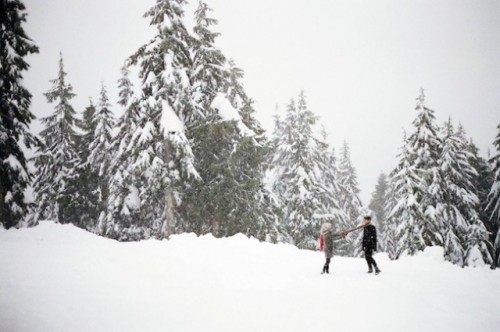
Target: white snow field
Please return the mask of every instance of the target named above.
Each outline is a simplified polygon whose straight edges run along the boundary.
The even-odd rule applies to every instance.
[[[374,255],[383,272],[377,276],[368,273],[364,259],[333,257],[330,275],[320,275],[324,258],[322,253],[297,249],[291,245],[262,243],[241,235],[218,240],[211,236],[179,235],[163,241],[150,240],[133,243],[121,243],[94,235],[70,225],[62,225],[47,221],[32,229],[0,230],[0,332],[113,331],[416,331],[500,331],[500,271],[483,267],[463,269],[443,261],[440,248],[429,248],[418,256],[389,261],[384,254]]]

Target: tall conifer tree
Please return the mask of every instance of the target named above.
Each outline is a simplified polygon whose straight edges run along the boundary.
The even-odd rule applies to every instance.
[[[37,139],[30,133],[29,128],[31,121],[36,117],[30,112],[31,94],[22,84],[23,74],[29,67],[24,58],[31,54],[38,53],[38,48],[26,34],[23,27],[27,16],[24,4],[18,0],[0,0],[0,52],[0,225],[9,228],[18,224],[27,212],[28,206],[26,202],[25,190],[32,180],[33,175],[28,168],[27,161],[23,149],[23,145],[27,148],[37,147],[38,143]]]
[[[193,90],[193,86],[190,80],[192,61],[189,48],[192,39],[183,23],[185,0],[159,0],[144,16],[150,19],[150,24],[156,28],[156,34],[152,40],[142,46],[128,59],[127,68],[138,67],[141,83],[140,92],[136,99],[140,117],[138,125],[127,148],[131,164],[118,166],[122,177],[126,173],[129,185],[125,190],[129,191],[127,207],[134,207],[139,218],[129,225],[123,220],[110,221],[106,217],[106,227],[100,227],[100,231],[123,240],[150,237],[164,238],[173,233],[179,219],[178,208],[181,200],[180,185],[183,179],[198,175],[193,164],[194,160],[191,148],[185,132],[186,125],[198,116]]]
[[[494,181],[494,174],[487,160],[480,155],[479,149],[474,142],[470,139],[467,145],[467,149],[470,153],[469,162],[475,170],[477,174],[473,177],[472,181],[476,196],[478,197],[480,206],[479,209],[479,217],[484,223],[491,235],[496,234],[495,224],[488,213],[487,207],[488,205],[488,195]],[[495,239],[490,237],[490,242],[493,243]]]
[[[88,161],[90,168],[97,176],[96,191],[99,202],[98,207],[98,213],[102,214],[101,218],[105,217],[106,206],[108,202],[109,190],[109,170],[112,159],[111,143],[113,134],[112,130],[115,124],[114,116],[111,110],[111,105],[108,98],[106,88],[102,85],[98,104],[92,120],[92,126],[94,130],[93,135],[93,139],[89,146],[89,152]]]
[[[449,118],[443,129],[443,148],[438,163],[441,174],[441,200],[436,204],[443,237],[445,258],[456,264],[466,265],[466,260],[472,247],[485,247],[481,240],[486,231],[481,236],[481,230],[472,225],[484,226],[480,220],[477,211],[478,199],[473,190],[472,180],[476,172],[469,162],[471,156],[467,149],[467,143],[464,138],[458,135]]]
[[[496,234],[494,235],[493,248],[494,263],[493,266],[500,267],[500,125],[498,125],[498,133],[493,143],[496,148],[495,154],[490,160],[492,167],[494,175],[494,181],[492,186],[488,195],[488,200],[487,211],[490,215],[490,217],[494,224],[496,224],[497,230]]]
[[[358,183],[356,170],[352,163],[351,158],[350,148],[347,142],[344,141],[340,154],[339,163],[339,180],[341,187],[341,196],[340,201],[342,207],[348,216],[352,226],[355,225],[357,221],[361,221],[361,214],[362,204],[359,195],[360,192]]]
[[[397,232],[398,222],[396,215],[391,215],[391,213],[397,204],[395,193],[393,178],[394,178],[396,174],[396,169],[388,177],[388,189],[386,197],[386,202],[384,207],[385,229],[383,235],[383,242],[385,245],[385,249],[390,259],[397,259],[398,255],[398,249]]]
[[[267,142],[262,128],[255,118],[252,101],[246,94],[240,82],[244,73],[232,63],[227,61],[225,56],[213,45],[218,33],[211,31],[218,21],[208,16],[211,9],[201,1],[195,13],[195,24],[192,42],[193,65],[190,71],[196,113],[186,125],[186,134],[193,149],[194,163],[202,181],[194,180],[184,184],[181,210],[182,222],[178,224],[179,231],[194,231],[199,234],[209,232],[219,236],[226,236],[240,232],[262,239],[279,237],[276,217],[272,217],[276,208],[262,184],[264,162],[267,155]]]
[[[395,232],[396,246],[395,258],[397,258],[404,252],[412,255],[425,248],[425,242],[422,233],[423,226],[421,221],[424,217],[419,202],[424,191],[424,184],[422,180],[422,170],[418,169],[411,160],[414,153],[405,133],[401,150],[398,156],[399,159],[397,167],[391,172],[391,181],[395,199],[388,205],[391,209],[387,217],[389,223]]]
[[[383,173],[381,173],[378,178],[377,183],[370,202],[369,207],[373,212],[378,225],[379,245],[381,250],[385,251],[386,249],[385,241],[386,237],[385,234],[386,224],[385,207],[387,204],[387,198],[389,189],[388,185],[387,176]]]
[[[426,246],[437,245],[442,245],[442,240],[439,236],[439,226],[436,219],[435,204],[441,198],[433,196],[437,193],[432,190],[425,190],[425,188],[439,187],[439,171],[437,167],[437,162],[441,152],[440,150],[441,144],[438,134],[439,129],[435,122],[435,118],[434,111],[426,106],[424,90],[421,89],[416,106],[417,116],[413,122],[414,130],[408,137],[408,142],[413,152],[410,157],[410,162],[414,168],[419,170],[424,186],[419,188],[415,186],[415,190],[421,191],[414,194],[423,214],[422,219],[417,221]]]
[[[72,222],[74,215],[68,208],[76,189],[73,185],[77,177],[75,167],[78,163],[78,154],[75,144],[77,137],[75,130],[76,120],[76,113],[70,103],[71,99],[75,96],[72,86],[66,82],[65,78],[67,74],[64,70],[62,54],[59,61],[59,68],[58,77],[50,82],[54,85],[45,95],[49,103],[55,103],[55,109],[53,114],[41,119],[45,127],[40,133],[43,143],[35,158],[35,163],[38,173],[34,183],[34,189],[38,206],[35,220],[46,219],[52,219],[62,223]]]
[[[138,239],[142,237],[144,233],[141,233],[142,221],[140,214],[140,201],[138,195],[139,191],[135,179],[132,166],[134,161],[132,147],[137,140],[140,133],[140,128],[143,123],[143,117],[141,113],[139,98],[134,92],[134,86],[130,79],[130,71],[125,65],[122,69],[122,77],[118,80],[119,94],[119,99],[118,104],[122,107],[123,113],[117,120],[116,125],[116,135],[112,138],[110,150],[114,153],[109,168],[109,194],[107,207],[106,218],[100,218],[96,233],[116,237],[120,239]]]
[[[340,206],[347,216],[347,223],[341,228],[346,229],[354,227],[362,221],[363,215],[363,208],[361,200],[359,197],[360,192],[358,183],[356,170],[352,163],[350,148],[347,142],[345,140],[340,152],[339,163],[339,184],[340,188],[339,197]],[[345,251],[351,255],[357,256],[361,255],[362,245],[361,247],[362,233],[355,233],[355,237],[351,236],[347,238],[347,243],[341,244],[345,246]]]
[[[287,109],[286,117],[283,122],[280,143],[276,145],[276,152],[273,162],[276,166],[274,188],[284,205],[284,225],[294,244],[301,248],[315,249],[317,243],[317,236],[321,223],[325,221],[324,216],[331,212],[325,204],[323,199],[327,189],[320,170],[326,169],[323,143],[316,135],[315,128],[317,117],[306,105],[305,96],[301,92],[297,105],[292,100]]]
[[[92,121],[95,115],[96,109],[91,98],[90,103],[83,112],[83,116],[81,120],[77,122],[81,132],[77,137],[77,142],[76,147],[79,155],[78,162],[75,166],[75,170],[77,174],[75,181],[77,189],[77,193],[73,195],[69,206],[75,217],[73,223],[82,228],[92,230],[98,218],[98,194],[95,187],[98,182],[98,178],[97,173],[92,170],[89,164],[88,160],[90,153],[90,147],[91,143],[94,139],[95,129],[95,125]]]

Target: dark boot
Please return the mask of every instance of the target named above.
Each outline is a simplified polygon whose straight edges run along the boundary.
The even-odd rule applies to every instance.
[[[326,273],[329,274],[329,266],[326,266]]]
[[[375,268],[375,274],[379,274],[381,271],[376,265]]]
[[[369,265],[369,269],[367,273],[373,273],[372,265]]]
[[[326,264],[323,268],[322,272],[320,273],[323,274],[327,272],[327,268]]]

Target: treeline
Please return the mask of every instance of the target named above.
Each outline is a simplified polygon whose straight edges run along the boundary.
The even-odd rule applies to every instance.
[[[379,222],[383,248],[395,259],[433,245],[443,245],[447,259],[461,265],[498,262],[500,203],[500,153],[488,161],[480,157],[474,144],[468,140],[462,127],[455,128],[451,120],[441,128],[435,125],[433,112],[426,107],[423,92],[418,101],[414,132],[404,139],[397,167],[387,176],[381,177],[369,209],[361,205],[355,167],[351,163],[349,146],[345,142],[337,156],[316,116],[308,107],[304,93],[289,102],[284,115],[275,117],[275,129],[269,137],[256,119],[253,103],[241,83],[243,72],[215,46],[217,21],[210,16],[210,8],[201,1],[194,15],[191,31],[185,27],[185,0],[160,0],[144,15],[156,29],[156,35],[125,60],[120,81],[118,105],[111,105],[104,84],[98,98],[79,113],[71,105],[75,92],[67,80],[62,55],[59,61],[59,72],[45,95],[55,112],[40,121],[45,125],[38,138],[30,133],[29,124],[34,117],[30,110],[31,95],[22,86],[22,72],[29,67],[22,58],[39,50],[21,29],[26,16],[21,1],[2,0],[1,16],[8,24],[2,25],[0,78],[2,90],[0,152],[0,220],[4,227],[36,225],[39,220],[51,219],[61,223],[70,223],[100,235],[124,241],[152,238],[162,239],[181,232],[229,236],[240,232],[264,241],[293,243],[301,248],[316,249],[319,226],[328,220],[339,231],[356,225],[363,215],[374,213]],[[360,237],[342,243],[337,252],[343,255],[359,255]],[[32,173],[23,152],[24,147],[37,148]],[[24,194],[30,183],[34,190],[35,203],[27,204]],[[114,118],[113,106],[121,109],[120,117]],[[500,132],[494,145],[500,150]]]
[[[40,134],[43,144],[36,156],[37,177],[33,180],[37,206],[31,224],[43,219],[51,219],[61,223],[71,223],[101,235],[123,241],[151,238],[161,239],[180,232],[211,233],[217,236],[226,236],[241,232],[263,240],[267,238],[277,241],[281,233],[275,211],[278,207],[264,187],[262,176],[269,151],[264,131],[255,119],[252,102],[241,85],[242,71],[213,44],[218,34],[211,30],[217,21],[210,17],[207,5],[200,2],[194,16],[194,30],[190,33],[184,24],[184,0],[159,2],[144,15],[156,29],[156,35],[125,60],[119,85],[121,116],[115,120],[104,86],[96,106],[91,102],[79,120],[71,106],[72,88],[66,81],[62,57],[58,75],[46,97],[56,108],[52,116],[42,119],[46,127]]]
[[[481,157],[475,144],[467,137],[464,127],[460,124],[456,125],[451,118],[439,127],[436,123],[434,111],[426,106],[424,90],[417,99],[416,114],[411,133],[405,133],[398,157],[398,165],[388,176],[381,174],[370,205],[382,225],[383,247],[392,259],[396,259],[402,255],[412,255],[428,246],[443,246],[445,258],[455,264],[466,266],[490,263],[494,266],[499,266],[500,244],[500,128],[494,144],[497,149],[496,154],[488,160]]]
[[[244,73],[213,44],[218,34],[212,31],[217,21],[210,17],[210,8],[201,1],[194,15],[193,30],[186,29],[184,12],[185,0],[160,1],[144,15],[156,29],[156,35],[125,60],[118,86],[120,98],[118,102],[122,115],[115,120],[105,86],[101,87],[100,97],[79,113],[71,106],[75,93],[67,78],[62,56],[59,61],[59,70],[45,96],[55,111],[40,121],[44,124],[34,162],[36,171],[33,180],[35,203],[16,218],[9,218],[8,227],[22,223],[29,226],[37,224],[39,220],[50,219],[60,223],[70,223],[100,235],[124,241],[152,238],[162,239],[181,232],[211,233],[217,236],[229,236],[240,232],[267,241],[293,243],[302,248],[315,249],[319,225],[325,221],[354,224],[360,213],[359,191],[347,144],[342,151],[340,170],[336,172],[335,156],[326,142],[326,133],[317,138],[316,117],[307,107],[304,95],[298,97],[298,107],[290,105],[285,119],[278,120],[274,138],[269,138],[256,119],[252,101],[247,95],[241,82]]]

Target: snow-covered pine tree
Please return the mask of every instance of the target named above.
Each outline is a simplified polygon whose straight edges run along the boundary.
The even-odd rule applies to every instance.
[[[23,144],[27,149],[38,146],[38,140],[29,132],[29,125],[35,117],[29,110],[32,96],[22,83],[23,73],[29,66],[23,58],[31,54],[38,53],[38,48],[26,34],[22,26],[26,20],[25,6],[20,0],[1,0],[0,5],[0,54],[0,224],[7,228],[15,226],[20,222],[27,212],[28,208],[25,195],[25,190],[29,185],[33,176],[28,168],[26,159],[23,149]]]
[[[417,168],[411,160],[414,154],[413,145],[408,140],[405,133],[401,150],[398,156],[398,164],[390,175],[391,186],[394,194],[394,201],[389,201],[388,207],[390,211],[387,216],[388,222],[395,231],[396,251],[393,257],[397,259],[403,252],[412,255],[425,248],[425,243],[422,233],[422,221],[424,217],[421,207],[418,202],[420,202],[425,191],[422,173],[425,172]]]
[[[96,232],[103,235],[133,239],[137,232],[141,233],[138,226],[141,219],[139,214],[140,210],[137,183],[134,184],[134,178],[131,173],[132,169],[133,159],[132,148],[135,140],[139,138],[133,134],[140,132],[141,122],[144,117],[141,115],[140,104],[138,98],[134,93],[134,87],[129,77],[130,71],[126,66],[122,66],[122,77],[118,80],[119,94],[119,99],[118,103],[124,110],[123,114],[117,119],[116,126],[116,135],[112,137],[111,145],[110,149],[113,154],[109,169],[109,195],[107,207],[106,218],[100,218]],[[116,224],[123,229],[131,231],[120,235],[118,233],[120,228],[114,229]],[[138,234],[138,239],[142,237]]]
[[[290,147],[292,140],[292,131],[295,125],[296,124],[290,122],[296,119],[288,114],[296,111],[295,99],[292,98],[287,106],[285,112],[285,116],[282,120],[278,114],[276,114],[274,120],[274,126],[271,141],[271,153],[269,165],[266,178],[273,192],[277,195],[278,199],[282,198],[286,190],[285,183],[280,180],[289,169],[291,165],[291,155],[289,151],[286,147]],[[284,206],[286,202],[279,203]]]
[[[344,229],[348,229],[354,227],[362,222],[363,214],[362,212],[363,208],[362,203],[359,197],[360,190],[359,189],[356,170],[352,163],[350,153],[350,148],[347,142],[345,140],[340,152],[339,165],[339,182],[340,188],[339,199],[340,205],[342,209],[348,217],[346,225],[341,226]],[[347,241],[345,251],[355,256],[361,255],[361,247],[362,233],[359,232],[347,237]]]
[[[496,150],[493,156],[490,160],[491,165],[494,175],[494,181],[492,186],[488,195],[488,200],[487,211],[490,215],[491,220],[496,223],[497,229],[496,235],[494,235],[495,239],[493,243],[494,263],[492,266],[500,267],[500,125],[498,125],[498,133],[493,143],[496,148]]]
[[[95,186],[98,181],[97,173],[93,172],[88,162],[88,158],[90,153],[90,143],[94,140],[95,126],[92,122],[96,109],[91,98],[90,103],[85,109],[81,120],[77,121],[78,126],[81,132],[76,138],[76,147],[79,157],[75,169],[77,176],[75,180],[78,190],[77,194],[73,196],[69,204],[69,208],[73,211],[75,217],[72,221],[76,226],[87,229],[92,229],[92,225],[95,225],[98,215],[98,199]]]
[[[273,161],[276,166],[274,188],[284,205],[284,227],[293,240],[294,244],[301,248],[315,249],[317,245],[317,237],[323,216],[330,212],[323,204],[321,197],[326,193],[320,170],[325,168],[325,158],[321,154],[322,149],[317,144],[322,141],[314,133],[317,117],[307,106],[304,94],[300,93],[297,105],[292,100],[287,109],[286,117],[283,122],[284,135],[281,143],[277,146],[277,150]]]
[[[217,236],[226,236],[240,232],[263,240],[267,238],[275,239],[279,238],[275,211],[276,207],[269,192],[266,191],[262,183],[264,163],[267,156],[267,142],[262,128],[255,118],[252,102],[247,96],[240,81],[244,73],[231,62],[227,62],[225,56],[213,45],[218,34],[211,31],[217,21],[207,16],[210,8],[201,1],[195,13],[195,24],[192,42],[193,66],[191,80],[195,92],[196,106],[202,110],[186,126],[186,134],[192,146],[195,159],[195,166],[202,180],[186,183],[183,191],[182,222],[179,226],[179,231],[194,231],[199,234],[210,232]]]
[[[487,231],[483,223],[479,218],[479,201],[472,182],[477,173],[469,161],[473,156],[468,150],[468,143],[462,126],[456,132],[450,118],[443,127],[443,147],[438,163],[442,179],[442,201],[437,203],[438,217],[442,225],[444,242],[444,254],[446,259],[461,266],[488,263],[492,261],[486,244],[488,239]]]
[[[283,121],[279,113],[279,109],[277,104],[275,108],[275,113],[273,116],[273,129],[271,133],[270,139],[269,150],[270,156],[269,161],[267,167],[268,170],[272,170],[273,168],[272,160],[276,150],[284,136],[284,128]],[[333,154],[334,160],[336,164],[335,154]]]
[[[185,0],[157,0],[156,4],[145,14],[157,31],[155,37],[149,42],[142,46],[128,59],[127,68],[138,67],[142,85],[140,94],[137,98],[141,118],[128,147],[131,164],[123,166],[130,175],[129,192],[138,191],[128,198],[136,201],[127,206],[137,206],[139,219],[133,221],[131,225],[109,222],[107,218],[104,227],[101,223],[99,231],[122,240],[152,237],[161,238],[167,237],[174,231],[179,216],[178,209],[182,198],[180,188],[181,179],[198,176],[193,164],[193,156],[190,144],[185,133],[186,124],[191,123],[199,114],[200,108],[195,104],[196,100],[192,83],[190,82],[192,62],[190,54],[191,37],[183,23]]]
[[[193,56],[193,66],[190,72],[196,103],[196,113],[187,124],[186,133],[192,147],[195,160],[195,166],[198,171],[202,181],[194,178],[188,183],[184,185],[182,192],[183,196],[183,203],[181,207],[182,222],[177,225],[178,231],[193,231],[198,234],[210,232],[218,236],[226,234],[221,228],[224,221],[231,211],[226,210],[233,198],[230,188],[235,187],[234,178],[229,166],[231,154],[234,149],[239,135],[234,124],[221,118],[216,109],[212,105],[216,97],[222,101],[221,105],[216,105],[224,111],[230,108],[232,112],[237,112],[223,96],[223,91],[230,73],[225,69],[226,59],[220,50],[215,47],[214,42],[219,33],[211,32],[212,26],[216,24],[216,20],[207,16],[210,9],[204,2],[199,2],[195,15],[194,35],[190,44]]]
[[[468,222],[461,213],[457,206],[459,197],[466,178],[473,176],[474,174],[465,175],[465,180],[460,171],[456,174],[457,168],[464,160],[459,160],[455,165],[455,158],[460,144],[455,134],[451,119],[443,127],[443,147],[441,157],[439,161],[442,178],[439,189],[441,198],[436,207],[438,214],[438,219],[441,224],[440,231],[442,232],[445,258],[455,264],[464,265],[465,249],[465,239],[468,228]],[[478,199],[475,197],[466,197],[469,201]],[[468,167],[465,172],[472,170]],[[455,178],[460,177],[460,179]]]
[[[109,170],[112,159],[111,143],[113,134],[112,131],[115,124],[115,119],[111,109],[105,86],[102,83],[99,101],[95,111],[91,120],[92,128],[95,131],[91,133],[93,139],[90,143],[89,147],[88,164],[91,172],[97,176],[97,182],[93,184],[94,188],[93,192],[97,194],[98,203],[97,206],[97,213],[100,219],[104,219],[106,214],[109,192]],[[93,229],[97,226],[97,220],[91,225],[86,226]]]
[[[378,226],[379,251],[386,251],[385,239],[386,239],[385,231],[386,225],[385,207],[387,204],[387,197],[389,193],[389,186],[387,176],[382,172],[378,177],[376,186],[374,191],[369,205],[370,210],[373,211],[375,221]]]
[[[351,224],[349,218],[341,207],[339,199],[341,188],[339,181],[339,170],[337,164],[337,160],[334,147],[330,148],[326,142],[328,141],[328,135],[323,127],[321,141],[318,142],[319,152],[324,161],[319,164],[320,167],[323,167],[320,171],[321,184],[325,193],[320,198],[326,214],[322,216],[323,222],[329,222],[334,226],[334,230],[338,232],[348,229]],[[336,255],[346,256],[352,255],[351,243],[347,240],[336,243]]]
[[[478,199],[477,204],[464,200],[461,207],[462,214],[468,217],[470,223],[468,235],[466,241],[466,250],[465,263],[469,266],[474,266],[492,262],[491,252],[489,246],[489,235],[484,220],[480,218],[483,207],[477,193],[479,189],[475,185],[475,179],[480,175],[472,162],[475,156],[470,151],[470,144],[463,126],[459,124],[456,134],[460,143],[462,149],[468,156],[466,160],[464,159],[464,164],[469,164],[471,169],[467,174],[473,174],[464,188],[462,195],[475,195]],[[464,157],[460,156],[463,152],[459,154],[461,159]]]
[[[437,162],[441,152],[441,143],[438,136],[438,127],[435,123],[434,111],[426,107],[424,90],[422,88],[416,104],[417,116],[413,122],[414,130],[408,138],[407,144],[411,146],[410,164],[414,169],[418,169],[424,185],[415,187],[414,197],[417,199],[417,203],[424,214],[420,220],[415,220],[418,224],[425,246],[442,245],[442,240],[439,235],[439,227],[438,222],[435,218],[436,214],[435,207],[440,198],[434,195],[437,193],[431,188],[439,188],[439,171],[437,168]]]
[[[38,171],[34,184],[37,206],[35,217],[35,222],[42,219],[51,219],[61,223],[74,222],[75,214],[68,207],[77,190],[74,185],[77,178],[75,166],[78,162],[78,154],[75,145],[77,138],[75,131],[75,125],[77,121],[75,117],[76,113],[70,103],[71,99],[75,96],[72,85],[66,83],[65,78],[67,74],[64,70],[63,59],[61,54],[59,62],[58,78],[51,80],[53,87],[45,95],[49,103],[55,103],[55,110],[53,114],[40,120],[45,126],[40,135],[43,145],[39,148],[35,157],[35,165]]]
[[[235,196],[235,190],[238,184],[237,177],[241,170],[234,169],[232,163],[239,139],[239,134],[233,122],[222,121],[217,123],[208,123],[193,130],[194,141],[192,145],[195,158],[195,165],[199,172],[202,181],[194,183],[184,191],[183,219],[189,221],[181,231],[193,231],[198,234],[212,233],[216,236],[232,235],[243,230],[243,224],[237,225],[240,221],[238,217],[242,211],[234,206],[240,197]]]
[[[89,98],[89,104],[84,110],[82,114],[82,119],[77,121],[78,126],[81,132],[79,136],[78,146],[80,154],[80,159],[85,162],[86,162],[89,156],[90,152],[89,148],[91,143],[94,139],[95,127],[95,123],[92,122],[92,120],[95,116],[96,111],[96,107],[93,102],[92,98]]]
[[[358,183],[356,170],[352,163],[350,153],[350,148],[347,142],[344,141],[341,151],[339,161],[339,181],[341,189],[340,198],[341,206],[347,215],[350,221],[352,227],[362,220],[361,210],[362,208],[362,204],[359,195],[360,192]]]
[[[398,255],[398,244],[397,237],[398,221],[393,214],[391,217],[391,211],[393,210],[397,203],[394,192],[395,192],[395,186],[392,180],[394,178],[396,170],[389,175],[387,180],[388,188],[386,194],[386,202],[384,208],[385,227],[384,232],[382,235],[382,241],[385,245],[385,251],[392,260],[396,259]]]
[[[192,40],[191,46],[193,57],[193,68],[191,72],[191,78],[196,92],[195,97],[205,112],[210,112],[213,100],[218,93],[223,92],[224,88],[228,84],[229,72],[226,58],[223,54],[214,44],[216,38],[221,34],[211,31],[212,27],[217,24],[217,20],[208,16],[208,13],[213,10],[205,3],[200,0],[195,15],[194,37]],[[197,117],[199,121],[211,113],[204,114],[200,112]],[[190,126],[198,124],[196,120],[190,122]]]
[[[229,214],[237,228],[232,231],[239,231],[249,236],[253,236],[261,240],[270,240],[275,241],[282,238],[283,230],[280,223],[279,214],[279,207],[271,192],[264,185],[264,177],[266,162],[269,157],[269,143],[265,135],[265,131],[255,117],[255,111],[253,107],[253,101],[247,97],[242,86],[238,84],[235,88],[232,84],[225,94],[231,103],[238,111],[238,121],[233,121],[233,125],[238,129],[237,143],[231,157],[231,169],[236,180],[233,192],[232,210],[238,212]],[[241,91],[234,97],[229,96],[229,91]]]
[[[479,217],[484,223],[490,235],[489,243],[493,243],[495,239],[494,237],[497,232],[497,225],[491,218],[487,211],[488,199],[488,194],[494,182],[494,174],[487,160],[480,155],[479,149],[474,142],[470,139],[467,146],[467,150],[469,151],[471,156],[469,162],[478,174],[473,177],[472,182],[475,193],[478,198],[480,207],[479,208]]]

